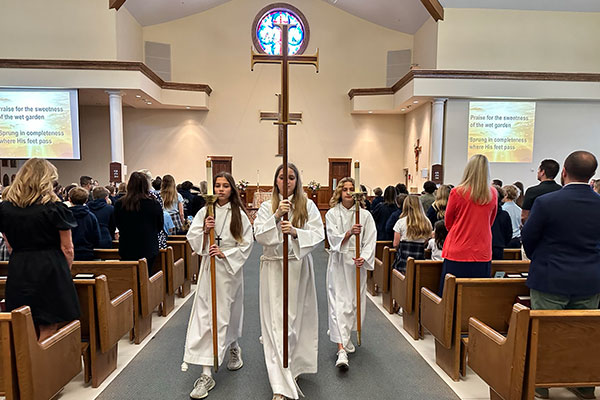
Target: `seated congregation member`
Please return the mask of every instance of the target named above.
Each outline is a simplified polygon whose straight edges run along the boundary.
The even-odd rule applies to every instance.
[[[430,222],[426,217],[424,213],[418,196],[414,195],[409,195],[404,201],[402,213],[394,226],[394,235],[393,244],[397,251],[393,267],[402,272],[406,270],[406,260],[410,257],[417,259],[424,259],[424,251],[426,242],[431,238],[432,232],[432,227]]]
[[[396,200],[397,210],[392,213],[386,222],[385,228],[386,236],[393,238],[394,234],[393,228],[402,213],[403,208],[403,204],[405,200],[408,195],[404,193],[396,195]]]
[[[498,204],[498,209],[491,229],[492,231],[492,260],[500,260],[504,259],[504,249],[510,246],[509,245],[512,237],[512,228],[511,217],[508,212],[502,209],[502,200],[505,196],[504,191],[499,187],[493,186],[497,192]],[[520,245],[516,247],[520,247]]]
[[[90,210],[97,218],[100,228],[100,241],[97,247],[99,248],[108,249],[113,247],[112,242],[115,238],[116,225],[114,215],[114,206],[109,203],[109,191],[104,187],[99,186],[93,189],[92,194],[93,200],[87,204]]]
[[[86,203],[89,197],[89,193],[86,189],[79,187],[74,187],[69,193],[70,200],[73,204],[71,210],[77,222],[77,227],[72,229],[72,236],[74,247],[74,260],[79,261],[89,261],[94,259],[94,248],[98,248],[100,241],[100,227],[96,216],[91,212]]]
[[[379,203],[383,202],[383,192],[381,188],[380,187],[376,187],[373,191],[375,197],[374,198],[371,204],[371,213]]]
[[[478,154],[471,157],[465,168],[461,183],[450,191],[445,217],[445,223],[448,230],[448,234],[442,251],[443,263],[439,292],[441,296],[443,288],[445,275],[449,273],[457,277],[489,277],[491,272],[492,246],[492,240],[491,227],[495,218],[498,206],[498,195],[496,190],[489,186],[489,162],[484,155]]]
[[[395,201],[396,195],[396,190],[392,185],[385,188],[384,196],[384,200],[373,209],[372,213],[377,229],[377,240],[393,240],[392,236],[386,233],[385,228],[386,223],[391,214],[398,209]]]
[[[448,233],[445,224],[444,220],[440,220],[435,223],[434,228],[433,237],[428,241],[426,249],[431,251],[431,259],[437,261],[443,261],[442,252],[443,246]]]
[[[166,175],[162,178],[162,182],[160,191],[164,206],[164,210],[168,212],[172,220],[175,227],[175,234],[183,234],[183,222],[184,220],[183,199],[182,195],[177,192],[174,178],[170,175]]]
[[[554,159],[546,159],[541,162],[537,172],[537,178],[540,182],[540,184],[528,188],[525,193],[522,205],[522,212],[521,221],[523,225],[528,217],[529,213],[532,208],[536,198],[542,195],[556,191],[561,189],[561,185],[557,184],[554,179],[559,172],[560,166]]]
[[[527,255],[531,261],[527,284],[530,289],[531,309],[597,309],[600,299],[600,231],[597,224],[600,219],[600,198],[587,184],[597,169],[597,159],[593,154],[586,151],[577,151],[570,154],[564,162],[561,179],[565,186],[560,190],[538,197],[534,203],[526,223],[522,229],[522,242]],[[589,399],[594,398],[594,387],[587,388],[568,388],[580,398]],[[536,388],[536,397],[548,398],[548,388]]]
[[[426,212],[436,199],[434,194],[437,188],[436,184],[431,181],[426,181],[423,185],[423,189],[424,189],[423,193],[419,198],[423,207]]]
[[[242,369],[241,349],[237,341],[242,336],[244,290],[243,289],[243,267],[250,254],[254,242],[252,226],[242,203],[233,177],[224,171],[215,176],[214,189],[217,200],[215,204],[215,216],[207,216],[207,207],[202,208],[194,219],[187,236],[191,246],[197,254],[202,255],[202,262],[199,270],[198,283],[187,331],[184,355],[184,369],[187,362],[202,366],[203,372],[196,381],[190,397],[194,399],[204,398],[215,385],[211,369],[213,365],[212,328],[212,304],[210,264],[211,256],[215,257],[216,271],[218,322],[218,361],[220,366],[225,356],[225,352],[229,349],[229,359],[226,367],[232,371]],[[219,241],[211,246],[209,242],[209,233],[212,228]]]
[[[0,230],[12,252],[8,266],[8,276],[5,295],[7,312],[27,304],[31,309],[34,323],[39,330],[39,342],[49,337],[57,331],[59,323],[66,322],[79,318],[80,310],[78,298],[71,276],[70,269],[74,255],[71,229],[77,226],[71,210],[60,202],[53,190],[53,182],[59,180],[56,168],[45,159],[33,158],[27,161],[17,173],[14,181],[3,193],[3,200],[0,204]]]
[[[364,322],[366,307],[366,271],[374,269],[376,238],[377,234],[374,221],[370,213],[361,204],[359,219],[360,223],[356,224],[356,208],[354,199],[351,195],[354,191],[354,180],[350,178],[343,178],[339,182],[330,201],[330,209],[326,214],[327,237],[330,245],[330,251],[327,269],[328,307],[328,322],[330,340],[337,345],[337,356],[336,367],[344,369],[349,367],[348,353],[353,353],[355,348],[351,340],[352,331],[357,329],[356,278],[356,268],[360,267],[361,319],[361,323]],[[360,234],[360,257],[356,258],[356,234]]]
[[[437,190],[435,195],[435,199],[431,206],[426,210],[426,214],[433,227],[437,221],[445,219],[444,218],[445,213],[451,188],[450,185],[441,185]]]
[[[163,213],[161,205],[150,195],[148,178],[145,174],[138,172],[133,172],[130,177],[127,186],[127,194],[118,201],[114,207],[116,225],[119,230],[119,255],[123,261],[136,261],[142,258],[147,259],[149,272],[153,270],[154,263],[159,252],[158,235],[163,228]]]
[[[283,171],[283,164],[277,168],[274,178],[272,199],[263,202],[258,211],[254,224],[256,241],[264,247],[260,265],[259,290],[261,332],[264,355],[269,379],[274,396],[272,400],[298,399],[301,392],[295,379],[301,374],[317,372],[318,337],[318,316],[315,277],[311,252],[324,240],[324,229],[320,213],[314,202],[308,199],[304,193],[298,169],[294,164],[288,164],[288,171]],[[288,235],[289,251],[289,359],[288,368],[283,368],[282,331],[282,269],[283,235]],[[289,197],[285,199],[281,196],[286,180]],[[286,213],[289,217],[289,222],[281,219]]]
[[[520,238],[521,234],[520,230],[521,222],[521,216],[522,210],[515,202],[519,195],[519,189],[513,185],[508,185],[501,188],[504,192],[505,196],[503,200],[502,209],[509,213],[511,221],[512,231],[511,239],[507,246],[509,248],[520,248],[521,246]]]

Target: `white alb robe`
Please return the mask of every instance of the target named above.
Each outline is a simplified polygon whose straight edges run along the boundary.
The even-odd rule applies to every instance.
[[[335,343],[342,343],[345,347],[350,340],[352,331],[357,331],[356,316],[356,268],[353,259],[356,255],[355,245],[357,236],[352,235],[346,243],[342,244],[345,234],[355,223],[355,206],[348,210],[340,202],[326,213],[327,236],[330,246],[327,274],[328,304],[328,322],[330,340]],[[361,246],[360,254],[365,261],[360,271],[361,295],[361,325],[364,321],[366,308],[366,271],[374,269],[375,252],[377,236],[376,226],[370,212],[360,208],[360,222],[362,229],[360,237]]]
[[[216,214],[215,221],[215,236],[220,235],[222,239],[220,249],[226,257],[222,259],[215,257],[216,263],[217,318],[218,332],[218,358],[219,366],[223,361],[225,353],[229,346],[242,335],[244,293],[243,288],[243,272],[242,267],[249,256],[253,245],[252,226],[246,214],[241,211],[242,223],[242,243],[238,243],[230,233],[231,205],[229,202],[222,207],[215,203]],[[184,354],[184,362],[198,365],[213,366],[212,319],[212,300],[208,235],[204,235],[204,223],[206,212],[206,206],[197,213],[189,230],[187,236],[191,246],[196,253],[202,256],[202,260],[199,271],[196,292],[187,331]]]
[[[296,399],[302,394],[294,379],[302,373],[317,373],[318,339],[318,314],[314,272],[311,251],[324,240],[324,230],[319,210],[311,200],[307,200],[308,220],[302,228],[296,228],[297,240],[289,236],[289,242],[288,340],[289,351],[288,368],[283,369],[283,314],[282,307],[283,301],[282,272],[283,236],[280,225],[275,219],[271,207],[271,199],[262,203],[254,224],[256,240],[263,246],[260,271],[260,308],[261,330],[266,366],[273,393],[281,394],[289,398]],[[290,212],[289,219],[293,218]]]

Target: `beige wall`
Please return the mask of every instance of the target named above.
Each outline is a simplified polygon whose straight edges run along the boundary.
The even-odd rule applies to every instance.
[[[411,193],[415,191],[421,193],[423,183],[428,179],[422,177],[422,170],[426,168],[429,172],[430,167],[429,163],[430,143],[431,121],[431,104],[427,103],[422,105],[413,111],[405,115],[405,130],[404,157],[405,161],[404,168],[408,168],[409,172],[412,176],[412,182],[409,180],[409,190]],[[417,143],[417,139],[420,139],[419,145],[423,148],[419,158],[419,171],[416,170],[414,147]],[[404,175],[398,182],[404,182]]]
[[[438,35],[438,25],[436,21],[429,17],[427,20],[415,34],[414,37],[413,62],[423,69],[436,69],[437,65]]]
[[[445,18],[439,24],[437,68],[445,69],[535,71],[568,72],[600,72],[600,13],[555,12],[476,9],[445,9]]]
[[[126,7],[121,7],[119,11],[116,14],[116,36],[117,40],[116,44],[117,60],[124,61],[144,61],[143,52],[143,33],[141,25],[136,20],[129,12]]]
[[[0,46],[2,58],[60,59],[71,59],[114,60],[116,56],[116,19],[114,10],[109,10],[107,0],[25,0],[15,1],[3,0],[0,7]]]

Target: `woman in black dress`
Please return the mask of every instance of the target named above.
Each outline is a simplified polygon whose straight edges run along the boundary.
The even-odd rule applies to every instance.
[[[3,200],[0,204],[0,229],[12,251],[9,260],[9,270],[6,288],[6,307],[10,311],[24,305],[30,306],[34,322],[39,331],[40,342],[57,331],[58,323],[78,319],[80,314],[79,302],[70,271],[74,253],[71,231],[77,224],[71,212],[59,199],[53,190],[53,184],[58,178],[57,170],[52,164],[43,159],[34,158],[27,161],[17,174],[14,182],[3,192]]]
[[[142,258],[147,258],[149,272],[151,272],[155,260],[159,252],[158,234],[163,228],[163,213],[161,205],[149,195],[149,183],[145,173],[135,172],[130,176],[127,186],[127,194],[116,203],[114,211],[116,225],[119,230],[119,254],[122,260],[136,261]]]

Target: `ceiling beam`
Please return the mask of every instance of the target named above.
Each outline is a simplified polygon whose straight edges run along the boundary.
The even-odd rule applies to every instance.
[[[124,4],[126,0],[109,0],[109,9],[115,9],[118,11],[120,7]]]
[[[432,17],[436,22],[444,19],[444,9],[443,7],[438,0],[421,0],[421,2],[425,7]]]

